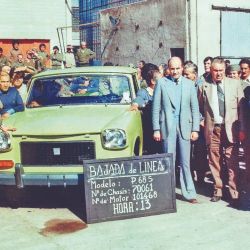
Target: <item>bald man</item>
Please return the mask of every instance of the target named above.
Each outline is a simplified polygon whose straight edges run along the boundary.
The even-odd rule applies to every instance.
[[[197,196],[190,170],[190,159],[191,141],[195,141],[198,139],[198,135],[200,119],[197,95],[195,86],[191,80],[187,79],[182,76],[183,70],[183,65],[181,59],[177,57],[173,57],[169,60],[168,64],[170,76],[159,79],[154,92],[152,113],[152,117],[154,134],[154,139],[157,141],[162,141],[163,149],[163,153],[172,153],[175,162],[177,146],[180,154],[179,164],[180,162],[180,179],[182,194],[187,201],[191,203],[197,203],[196,196]]]

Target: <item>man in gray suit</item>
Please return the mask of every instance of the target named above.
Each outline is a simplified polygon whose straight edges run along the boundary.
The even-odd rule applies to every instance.
[[[188,79],[182,77],[183,67],[181,59],[177,57],[172,57],[168,63],[170,74],[169,76],[159,79],[154,92],[152,114],[152,118],[154,134],[154,139],[157,141],[162,141],[163,148],[163,152],[168,153],[172,153],[174,161],[175,163],[176,153],[176,148],[178,147],[180,154],[180,179],[182,194],[185,199],[191,203],[197,203],[196,196],[196,192],[190,170],[190,153],[191,145],[190,140],[194,141],[198,139],[198,135],[200,119],[197,95],[194,83]]]

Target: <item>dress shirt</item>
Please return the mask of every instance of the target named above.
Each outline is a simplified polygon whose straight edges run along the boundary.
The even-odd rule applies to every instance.
[[[217,83],[213,82],[212,85],[212,97],[211,106],[214,116],[214,123],[217,124],[224,124],[224,117],[221,117],[219,111],[219,104],[217,90]],[[221,88],[225,94],[224,84],[224,82],[222,79],[221,83],[219,83]]]

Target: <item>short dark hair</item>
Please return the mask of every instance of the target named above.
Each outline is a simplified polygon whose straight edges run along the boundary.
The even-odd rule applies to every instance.
[[[248,64],[249,68],[250,66],[250,59],[246,58],[244,58],[240,60],[239,65],[244,64]]]
[[[47,46],[43,43],[42,42],[39,46],[39,49],[41,49],[41,47],[45,47]]]
[[[204,63],[210,60],[212,63],[213,57],[209,56],[208,56],[204,58],[203,63]]]
[[[144,65],[143,66],[147,63],[143,60],[138,61],[140,62]]]
[[[58,46],[54,46],[53,49],[53,50],[56,49],[59,51],[59,47]]]
[[[150,63],[146,63],[143,68],[142,67],[141,74],[142,78],[146,80],[147,81],[148,76],[148,72],[151,70],[159,70],[157,65]]]
[[[3,50],[0,46],[0,52],[3,52]]]
[[[15,46],[13,45],[18,44],[19,46],[19,43],[20,45],[19,40],[12,40],[12,46]]]

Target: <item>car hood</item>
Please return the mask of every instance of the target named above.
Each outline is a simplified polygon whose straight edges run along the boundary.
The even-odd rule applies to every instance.
[[[128,112],[128,105],[93,105],[91,106],[71,106],[35,108],[16,114],[15,120],[11,125],[17,129],[13,134],[17,136],[20,135],[38,136],[74,135],[94,133],[99,133],[106,128],[117,128],[119,125],[120,129],[124,126],[124,122],[128,117],[131,112]]]

